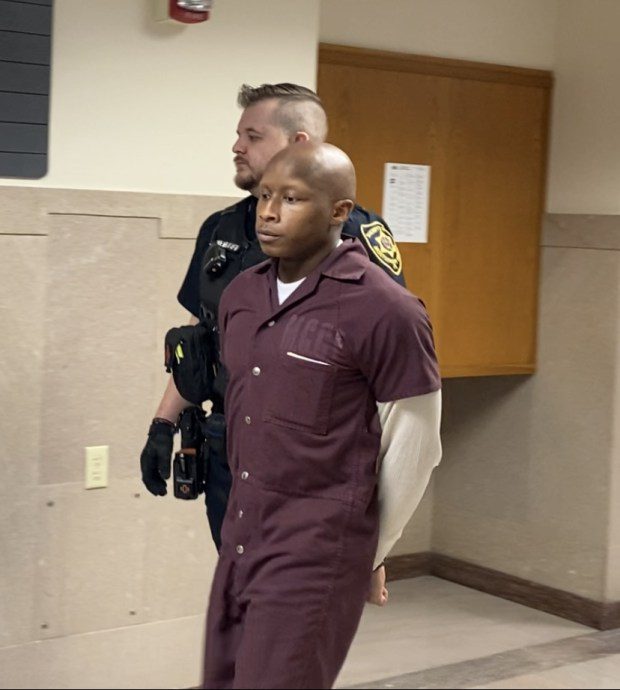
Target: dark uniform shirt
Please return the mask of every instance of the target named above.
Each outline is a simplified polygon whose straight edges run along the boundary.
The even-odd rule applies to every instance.
[[[357,240],[347,240],[329,255],[281,305],[277,304],[276,261],[267,261],[244,272],[225,290],[220,307],[221,356],[229,374],[226,402],[229,458],[234,484],[222,532],[223,541],[212,590],[207,627],[205,666],[205,687],[312,688],[332,687],[357,628],[368,590],[377,541],[376,469],[381,433],[376,404],[438,391],[440,383],[430,324],[423,303],[372,264]]]
[[[404,286],[404,279],[402,273],[402,263],[398,248],[385,222],[382,218],[358,205],[356,205],[342,231],[343,236],[356,237],[361,240],[372,261],[381,267],[397,282]],[[200,229],[191,261],[185,278],[178,295],[178,302],[198,319],[200,312],[200,277],[205,255],[211,241],[213,232],[220,220],[222,211],[213,214],[206,219]],[[246,236],[249,241],[256,239],[255,227],[256,219],[256,197],[249,197],[238,204],[247,204],[247,212],[245,216],[245,230]]]

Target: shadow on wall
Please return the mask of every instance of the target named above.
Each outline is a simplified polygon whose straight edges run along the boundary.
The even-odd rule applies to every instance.
[[[442,427],[445,432],[463,434],[469,429],[479,427],[491,415],[496,415],[497,411],[513,401],[515,396],[527,398],[533,379],[533,375],[498,376],[443,379],[443,404]]]
[[[160,17],[165,15],[165,7],[167,3],[160,0],[153,1],[151,0],[143,0],[142,5],[142,26],[144,33],[153,37],[165,38],[182,34],[190,25],[172,21],[157,21]]]
[[[524,520],[528,511],[530,471],[533,460],[533,423],[535,388],[533,375],[465,378],[444,380],[442,432],[443,458],[438,470],[435,483],[434,538],[440,537],[445,526],[445,516],[441,517],[444,508],[448,506],[459,514],[463,511],[485,522],[497,518],[518,524]]]

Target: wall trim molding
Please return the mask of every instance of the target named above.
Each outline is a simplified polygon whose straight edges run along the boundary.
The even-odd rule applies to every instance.
[[[594,600],[472,563],[433,552],[421,552],[386,558],[387,580],[392,581],[428,575],[432,575],[450,581],[585,625],[600,630],[620,629],[620,601],[608,602]]]
[[[404,71],[419,74],[515,84],[551,89],[553,82],[553,75],[552,71],[481,62],[381,50],[325,43],[319,43],[319,63],[372,68],[371,69]]]
[[[232,197],[206,195],[147,192],[123,190],[93,190],[69,188],[53,188],[22,186],[5,186],[0,184],[0,234],[47,235],[50,216],[80,216],[159,219],[160,239],[195,239],[202,224],[208,216],[237,202],[244,196]]]
[[[543,219],[541,246],[574,249],[620,250],[620,214],[568,214],[546,213]]]

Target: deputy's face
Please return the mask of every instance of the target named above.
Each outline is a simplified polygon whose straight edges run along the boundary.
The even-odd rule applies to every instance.
[[[333,225],[332,218],[333,204],[326,192],[297,174],[290,162],[283,161],[269,167],[259,184],[256,229],[262,251],[268,256],[297,261],[306,259],[322,251],[330,243],[330,230]]]
[[[273,123],[273,115],[278,105],[277,100],[271,99],[256,103],[245,109],[240,119],[237,131],[237,139],[232,149],[235,155],[234,160],[236,171],[234,182],[240,188],[247,191],[255,192],[267,165],[273,156],[289,144],[288,136],[281,128]]]

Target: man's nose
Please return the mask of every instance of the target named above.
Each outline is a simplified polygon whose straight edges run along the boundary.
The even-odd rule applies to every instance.
[[[245,152],[245,148],[242,143],[241,138],[242,137],[237,137],[237,138],[233,145],[232,149],[233,153],[237,154],[241,154]]]
[[[258,204],[257,211],[260,218],[264,222],[276,222],[278,218],[278,208],[276,202],[272,199],[264,200],[266,199],[260,199]]]

